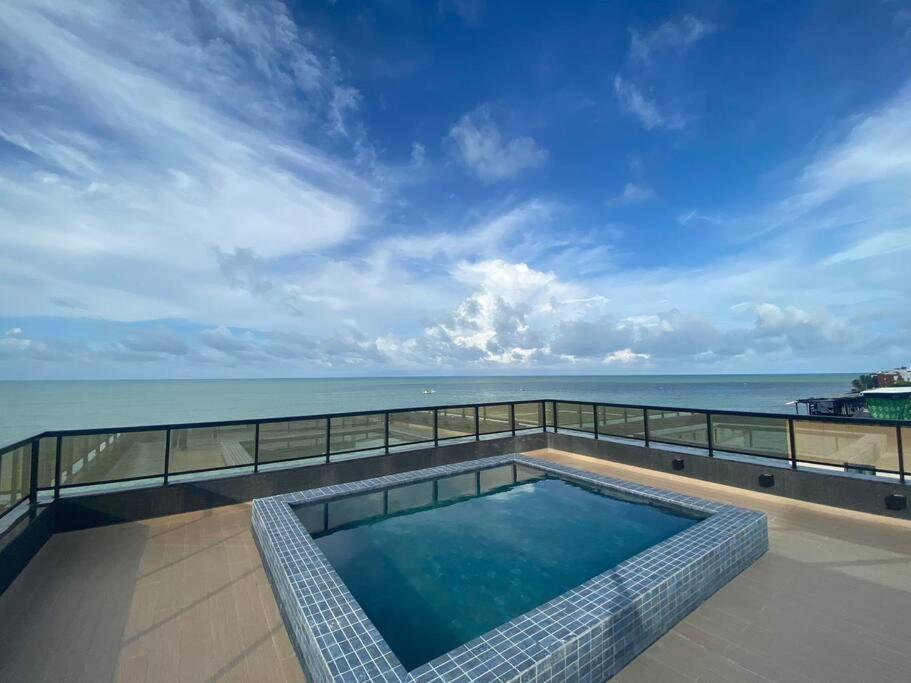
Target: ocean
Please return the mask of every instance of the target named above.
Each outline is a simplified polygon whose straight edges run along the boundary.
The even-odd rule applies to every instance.
[[[769,412],[794,412],[787,402],[799,398],[846,393],[854,376],[850,374],[760,375],[564,376],[355,378],[333,379],[40,381],[0,381],[0,446],[48,429],[106,428],[153,424],[275,417],[388,408],[548,398]],[[432,387],[434,394],[422,393]]]

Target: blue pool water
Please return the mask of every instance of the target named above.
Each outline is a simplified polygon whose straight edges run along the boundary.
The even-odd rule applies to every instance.
[[[522,466],[508,465],[297,508],[296,512],[320,548],[406,669],[410,670],[534,608],[698,522],[700,518],[640,500],[611,495]]]

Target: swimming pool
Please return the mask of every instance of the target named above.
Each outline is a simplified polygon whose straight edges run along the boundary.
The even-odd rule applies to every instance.
[[[763,515],[644,487],[521,456],[498,457],[259,500],[254,502],[254,532],[289,631],[305,668],[313,680],[537,680],[549,677],[600,680],[610,676],[678,620],[764,552],[768,542]]]
[[[538,606],[648,548],[695,524],[702,516],[619,495],[522,465],[508,464],[298,507],[294,510],[329,561],[402,664],[409,671]]]

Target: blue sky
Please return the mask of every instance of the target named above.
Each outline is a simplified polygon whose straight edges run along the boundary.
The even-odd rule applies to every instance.
[[[522,3],[475,0],[306,2],[202,0],[139,2],[18,0],[0,5],[0,378],[189,377],[500,373],[683,373],[857,371],[911,362],[911,5],[907,1]]]

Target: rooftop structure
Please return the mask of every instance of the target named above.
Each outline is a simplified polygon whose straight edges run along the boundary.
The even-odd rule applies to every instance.
[[[907,511],[904,455],[911,446],[911,426],[899,422],[597,404],[548,400],[200,425],[177,425],[43,434],[0,455],[0,480],[6,500],[0,555],[4,592],[0,597],[0,680],[288,680],[305,679],[251,532],[251,499],[515,453],[640,485],[763,513],[768,517],[769,551],[684,618],[616,675],[615,680],[799,680],[842,681],[902,679],[911,664],[911,636],[903,623],[911,607],[911,514]]]
[[[864,391],[863,393],[870,413],[873,417],[881,419],[906,420],[911,420],[911,386],[906,387],[888,387]]]

